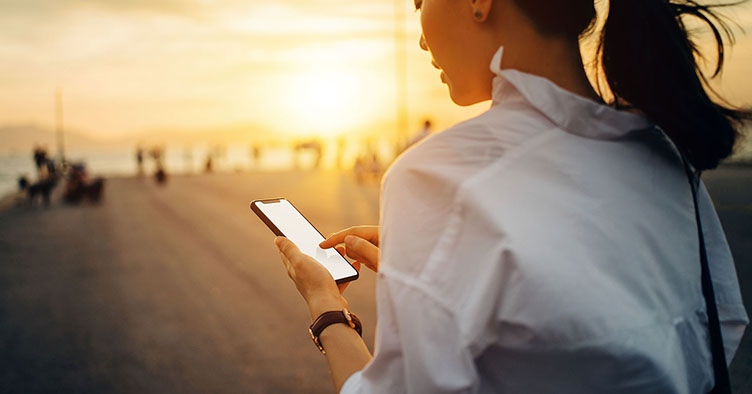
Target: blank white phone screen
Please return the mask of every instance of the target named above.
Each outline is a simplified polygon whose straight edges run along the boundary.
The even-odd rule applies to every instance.
[[[313,257],[328,270],[335,280],[354,276],[357,272],[334,248],[322,249],[318,245],[324,238],[306,219],[296,208],[285,199],[271,202],[257,202],[256,206],[265,214],[286,237],[294,242],[302,252]]]

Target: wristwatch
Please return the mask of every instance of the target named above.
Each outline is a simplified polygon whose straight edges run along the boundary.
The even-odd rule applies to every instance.
[[[319,339],[320,334],[330,325],[339,323],[346,324],[357,331],[357,333],[362,336],[362,325],[357,316],[346,309],[341,310],[331,311],[322,313],[313,323],[309,328],[309,332],[314,343],[322,354],[327,354],[320,342]]]

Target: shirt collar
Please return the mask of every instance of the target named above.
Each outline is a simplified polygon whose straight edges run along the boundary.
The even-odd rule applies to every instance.
[[[501,69],[503,47],[499,47],[490,64],[490,69],[496,76],[493,81],[493,105],[499,105],[509,97],[518,94],[565,132],[588,138],[599,139],[618,139],[635,130],[642,130],[653,126],[645,116],[624,111],[620,111],[606,105],[596,102],[563,89],[547,79],[512,69]]]

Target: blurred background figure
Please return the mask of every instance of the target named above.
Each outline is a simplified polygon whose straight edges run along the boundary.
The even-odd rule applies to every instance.
[[[253,168],[257,170],[261,168],[261,159],[262,151],[261,144],[257,142],[254,142],[250,148],[250,153],[253,163]]]
[[[337,144],[336,155],[335,160],[336,168],[340,170],[343,168],[343,162],[346,146],[346,139],[343,137],[339,137],[337,140]]]
[[[136,148],[136,154],[137,170],[137,174],[139,177],[143,176],[144,172],[143,167],[144,153],[143,149],[139,144]]]
[[[53,190],[57,183],[57,169],[53,160],[49,159],[46,148],[36,145],[33,149],[33,161],[37,171],[37,178],[34,183],[24,175],[18,178],[17,185],[18,183],[19,202],[25,200],[29,206],[33,205],[37,198],[41,199],[42,203],[46,207],[50,205],[50,197]]]
[[[213,171],[213,156],[212,152],[208,152],[207,155],[204,166],[204,172],[207,173],[212,173]]]
[[[419,130],[408,142],[405,148],[406,149],[422,140],[428,136],[432,133],[432,121],[429,119],[425,119],[423,125],[422,129]]]
[[[381,160],[376,147],[372,141],[368,141],[364,144],[365,148],[364,151],[356,158],[353,169],[357,184],[362,184],[368,182],[379,182],[384,171],[385,167]]]
[[[310,140],[295,144],[293,148],[294,152],[294,166],[296,169],[300,167],[301,157],[307,152],[313,155],[311,164],[313,169],[319,169],[322,163],[323,153],[323,144],[319,140],[315,139]]]
[[[85,163],[72,163],[68,171],[63,198],[65,202],[73,204],[80,203],[82,200],[87,199],[93,202],[100,202],[104,187],[104,178],[97,177],[90,181],[88,177],[87,169]]]
[[[25,200],[29,206],[32,206],[38,197],[41,198],[44,205],[46,207],[50,205],[50,196],[56,184],[56,180],[53,178],[42,179],[34,183],[30,183],[29,179],[25,176],[21,176],[18,180],[18,184],[20,196],[19,201]]]
[[[161,161],[157,162],[157,166],[155,174],[155,178],[156,182],[160,185],[162,185],[166,184],[167,180],[167,173]]]
[[[167,178],[167,173],[164,164],[164,148],[160,146],[154,146],[151,151],[151,155],[155,163],[155,179],[158,185],[162,185],[166,184]]]
[[[33,148],[33,159],[35,163],[37,169],[40,174],[46,166],[47,160],[47,150],[43,147],[38,145]]]

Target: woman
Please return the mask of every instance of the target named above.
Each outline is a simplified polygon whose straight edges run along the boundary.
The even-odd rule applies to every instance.
[[[330,236],[321,247],[340,245],[340,251],[377,272],[378,331],[373,359],[349,319],[316,331],[330,366],[336,388],[342,392],[413,393],[470,392],[587,393],[703,393],[713,388],[704,299],[701,291],[697,233],[692,196],[679,152],[684,153],[697,170],[712,168],[731,152],[740,122],[750,115],[712,102],[706,93],[680,16],[694,15],[718,33],[711,10],[690,1],[642,0],[612,0],[600,40],[603,80],[614,97],[608,106],[587,80],[577,40],[595,23],[593,0],[417,0],[423,32],[419,46],[431,53],[454,102],[464,106],[491,99],[491,108],[485,113],[435,135],[408,151],[392,166],[382,185],[381,228],[355,227]],[[728,358],[730,362],[748,321],[726,241],[706,190],[701,186],[698,201]],[[348,308],[328,273],[284,238],[275,239],[283,261],[315,320],[326,313]],[[718,73],[724,56],[719,34],[719,46]]]

